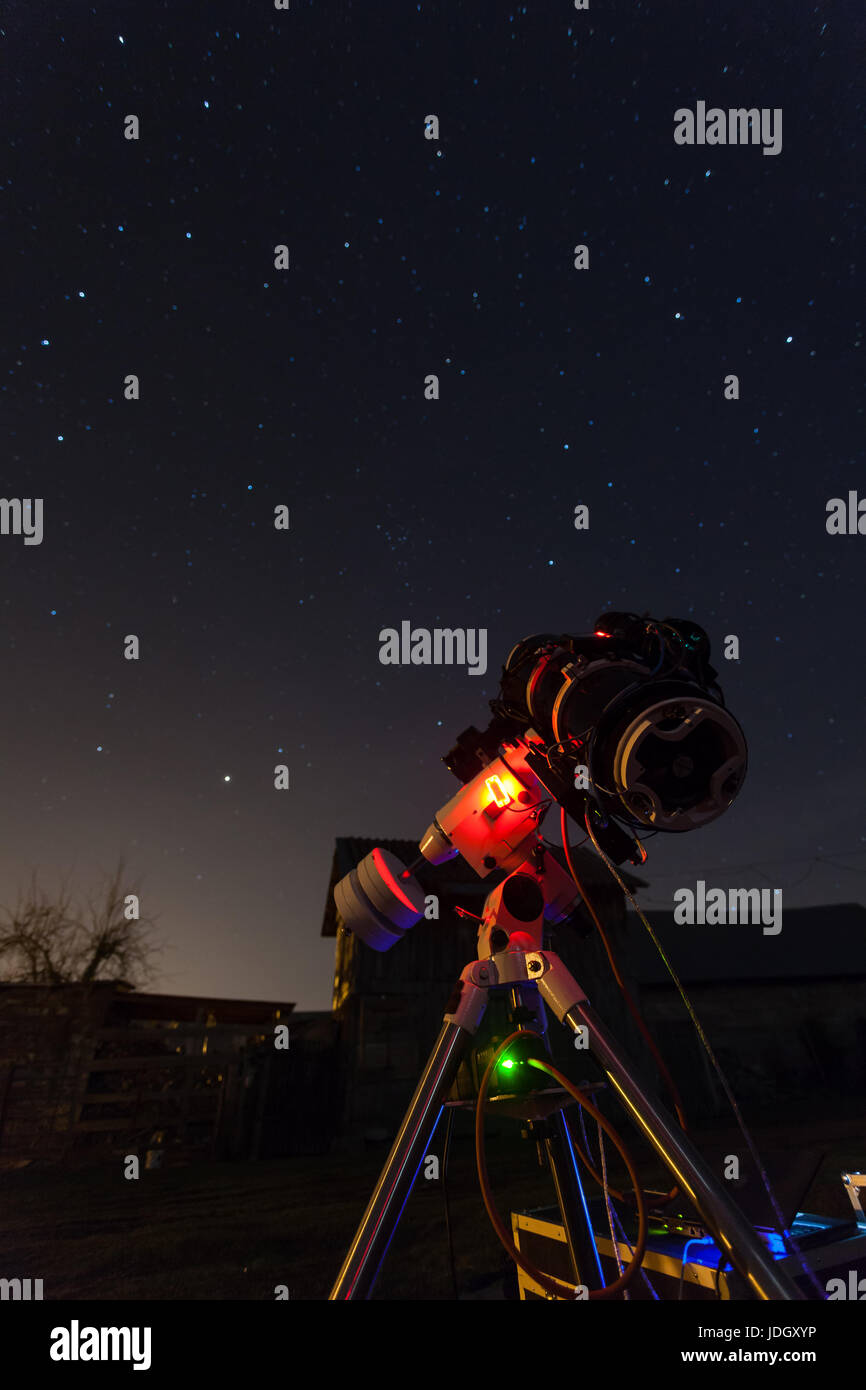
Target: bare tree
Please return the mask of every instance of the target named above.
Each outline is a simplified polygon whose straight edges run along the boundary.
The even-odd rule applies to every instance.
[[[50,984],[87,983],[107,979],[120,979],[137,986],[151,982],[156,973],[152,959],[161,950],[155,939],[155,917],[130,915],[137,907],[126,899],[133,895],[139,900],[139,885],[127,883],[125,866],[122,857],[113,873],[105,874],[101,889],[81,906],[74,905],[67,880],[52,898],[39,887],[35,870],[27,890],[19,893],[14,908],[0,907],[0,978],[11,983],[35,983]]]

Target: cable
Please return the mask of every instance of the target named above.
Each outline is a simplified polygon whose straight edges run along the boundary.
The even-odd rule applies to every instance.
[[[593,1170],[592,1165],[592,1160],[588,1156],[590,1153],[590,1147],[585,1128],[583,1111],[580,1107],[578,1111],[583,1141],[583,1147],[578,1143],[574,1134],[566,1120],[566,1122],[572,1142],[584,1166],[591,1175],[598,1181],[597,1176]]]
[[[598,1127],[600,1163],[602,1172],[603,1186],[603,1195],[611,1238],[613,1252],[619,1276],[622,1277],[623,1269],[614,1225],[613,1212],[610,1200],[607,1173],[606,1159],[601,1128]],[[623,1300],[629,1301],[629,1290],[623,1289]]]
[[[684,1278],[689,1247],[694,1244],[705,1244],[709,1243],[714,1244],[712,1237],[706,1236],[694,1237],[687,1240],[683,1248],[681,1268],[678,1290],[678,1301],[682,1301],[684,1282]]]
[[[799,867],[804,861],[804,856],[800,854],[758,860],[732,865],[728,864],[704,867],[701,872],[708,873],[724,873],[754,868],[758,865],[767,863],[774,864],[796,863]],[[656,873],[655,878],[678,878],[682,876],[682,869],[665,873]],[[866,846],[857,850],[837,852],[843,857],[848,857],[861,854],[866,854]],[[832,861],[819,855],[814,855],[806,862],[814,862],[830,864]],[[866,871],[854,869],[851,872],[862,873]],[[847,868],[850,866],[832,865],[839,868]]]
[[[862,875],[866,872],[862,869],[857,869],[849,866],[838,864],[832,859],[822,856],[815,856],[814,862],[824,864],[838,869],[842,869],[855,874]],[[855,853],[860,853],[864,851],[858,851]]]
[[[615,1208],[612,1208],[613,1217],[619,1230],[621,1243],[625,1245],[631,1259],[634,1259],[634,1252],[625,1232],[623,1224]],[[588,1153],[590,1147],[585,1124],[583,1108],[579,1106],[578,1115],[584,1147]],[[648,1289],[654,1301],[661,1301],[648,1276],[642,1264],[641,1269],[641,1278]],[[599,1141],[601,1144],[601,1133],[599,1129]]]
[[[662,666],[667,648],[666,642],[655,624],[648,624],[646,631],[654,633],[658,640],[660,649],[658,661],[656,665],[650,673],[651,678],[657,674]]]
[[[555,843],[542,837],[543,843],[548,850],[552,850],[558,848]],[[572,849],[578,849],[586,843],[589,837],[585,835],[582,840],[578,841],[577,844],[572,846]]]
[[[626,1237],[624,1226],[617,1213],[615,1208],[613,1208],[613,1215],[620,1232],[621,1243],[624,1244],[629,1252],[631,1258],[634,1258],[632,1247]],[[641,1278],[650,1292],[654,1301],[662,1301],[660,1296],[654,1288],[647,1274],[645,1269],[642,1264],[641,1269]]]
[[[823,1300],[827,1297],[803,1256],[799,1246],[792,1234],[786,1231],[783,1215],[751,1135],[746,1126],[733,1092],[702,1028],[695,1011],[673,967],[669,961],[651,926],[612,862],[597,842],[587,816],[586,821],[588,832],[595,848],[633,907],[649,934],[677,989],[730,1105],[772,1206],[778,1223],[778,1233],[789,1242],[810,1282]]]
[[[664,622],[660,622],[658,626],[664,628],[673,633],[680,645],[680,654],[675,664],[669,671],[664,674],[666,678],[676,673],[682,665],[688,650],[685,640],[677,630]]]
[[[442,1175],[442,1186],[449,1262],[454,1300],[459,1302],[459,1294],[454,1253],[453,1236],[450,1218],[450,1208],[448,1198],[447,1182],[448,1162],[452,1133],[454,1112],[453,1107],[448,1107],[445,1138],[443,1150]]]
[[[827,863],[831,861],[816,859],[809,861],[806,871],[791,883],[781,885],[784,892],[788,893],[793,889],[799,886],[809,878],[813,872],[815,863]],[[657,899],[645,896],[645,906],[652,909],[670,911],[670,903],[667,898]],[[753,870],[772,883],[772,878],[764,873],[757,863],[739,867]],[[852,869],[851,872],[862,874],[865,871]],[[660,875],[660,877],[674,877],[674,875]],[[839,864],[838,868],[848,868]],[[713,872],[711,869],[703,872]],[[580,843],[585,843],[586,838]]]
[[[570,1083],[568,1079],[548,1062],[529,1058],[528,1064],[549,1074],[578,1101],[581,1110],[586,1108],[595,1120],[600,1130],[604,1129],[609,1135],[625,1161],[634,1185],[634,1193],[637,1203],[639,1222],[639,1238],[632,1258],[641,1264],[645,1252],[647,1233],[647,1213],[644,1193],[637,1179],[637,1172],[629,1162],[629,1154],[616,1130],[577,1087]],[[613,1188],[607,1188],[612,1195],[624,1200]],[[624,1289],[629,1281],[626,1273]]]
[[[484,1117],[490,1080],[501,1055],[518,1037],[539,1036],[529,1030],[517,1029],[497,1047],[488,1064],[479,1088],[476,1107],[476,1154],[479,1182],[485,1207],[496,1235],[513,1261],[546,1292],[558,1298],[575,1297],[578,1287],[544,1274],[515,1245],[495,1205],[490,1187],[484,1147]],[[611,1284],[600,1289],[588,1291],[588,1299],[613,1298],[628,1285],[638,1272],[645,1251],[647,1231],[646,1209],[632,1159],[613,1127],[582,1092],[548,1062],[529,1058],[530,1065],[550,1075],[589,1112],[609,1135],[620,1153],[638,1192],[639,1234],[634,1258],[623,1275]]]
[[[597,1184],[604,1189],[605,1185],[605,1178],[598,1173],[592,1162],[591,1158],[587,1156],[589,1152],[589,1145],[586,1146],[586,1154],[580,1144],[576,1142],[574,1135],[569,1126],[569,1134],[574,1145],[574,1149],[587,1171]],[[628,1203],[628,1195],[616,1188],[608,1187],[608,1189],[617,1200]]]
[[[537,812],[539,807],[544,807],[545,813],[553,803],[549,797],[547,800],[541,800],[528,806],[521,803],[517,805],[508,804],[500,808],[501,811],[510,811],[518,814],[523,815],[531,811]],[[540,815],[536,814],[536,820],[540,819]]]
[[[574,867],[568,835],[567,814],[564,807],[561,812],[561,828],[563,843],[569,870],[603,942],[614,976],[631,1014],[640,1030],[666,1083],[672,1099],[677,1117],[682,1129],[687,1133],[687,1127],[684,1111],[678,1089],[623,980],[615,960],[607,935],[598,915],[586,894]],[[662,1204],[671,1201],[678,1195],[680,1188],[675,1185],[666,1196],[662,1198]],[[596,843],[586,816],[587,829],[591,839]]]

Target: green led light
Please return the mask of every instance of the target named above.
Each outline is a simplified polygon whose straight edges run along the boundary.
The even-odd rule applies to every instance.
[[[510,1059],[504,1059],[500,1064],[502,1068],[507,1069],[512,1069],[515,1065],[514,1061]]]

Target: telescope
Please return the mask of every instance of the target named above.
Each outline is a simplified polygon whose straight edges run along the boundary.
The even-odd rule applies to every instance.
[[[457,1076],[480,1073],[479,1054],[488,1063],[475,1093],[477,1157],[482,1193],[494,1229],[509,1254],[551,1298],[605,1298],[620,1294],[639,1271],[647,1235],[647,1201],[624,1143],[588,1096],[551,1065],[547,1030],[548,1011],[592,1054],[628,1114],[700,1212],[726,1261],[739,1270],[749,1297],[800,1300],[803,1292],[773,1258],[674,1117],[634,1068],[565,965],[546,943],[547,927],[570,919],[582,897],[606,943],[603,927],[583,893],[569,850],[567,818],[579,821],[616,878],[615,864],[646,862],[641,834],[679,834],[701,828],[725,813],[738,794],[746,774],[747,746],[741,727],[725,707],[706,632],[693,621],[607,611],[587,634],[536,634],[518,643],[506,658],[486,729],[467,728],[442,760],[463,785],[437,812],[419,843],[419,856],[409,867],[383,848],[374,848],[333,890],[342,925],[377,952],[391,950],[424,915],[425,895],[414,873],[426,862],[437,867],[459,854],[481,879],[496,876],[478,924],[476,959],[465,966],[446,1006],[441,1029],[330,1295],[331,1300],[368,1299],[443,1109],[466,1101]],[[507,1113],[524,1119],[545,1147],[557,1195],[574,1282],[549,1277],[517,1249],[492,1202],[483,1153],[483,1118],[489,1096]],[[632,1261],[610,1285],[603,1285],[564,1107],[576,1099],[612,1138],[632,1177],[639,1227]],[[491,1003],[507,1020],[503,1041],[480,1054],[474,1039]],[[541,836],[540,825],[553,806],[559,806],[567,872]],[[541,1091],[541,1077],[556,1080],[558,1087]]]
[[[655,622],[630,613],[605,612],[587,636],[538,634],[515,645],[504,664],[498,697],[489,703],[493,717],[484,731],[469,727],[442,760],[464,786],[436,814],[419,845],[420,857],[436,866],[460,854],[482,879],[496,870],[515,870],[524,859],[546,813],[556,803],[580,823],[588,818],[598,842],[614,863],[644,863],[646,855],[633,830],[681,833],[709,824],[730,806],[746,777],[747,749],[742,729],[727,709],[709,658],[708,634],[694,623],[676,619]],[[395,856],[376,848],[335,889],[335,902],[345,925],[376,951],[389,950],[423,914],[424,896],[415,878]],[[569,881],[570,902],[577,894]]]

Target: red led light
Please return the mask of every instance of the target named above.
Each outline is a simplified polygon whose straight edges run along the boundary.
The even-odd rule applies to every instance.
[[[487,778],[485,784],[490,793],[490,798],[495,805],[500,808],[506,807],[513,798],[498,775]]]
[[[611,634],[600,630],[596,630],[594,635],[598,637],[605,638],[610,638]]]

